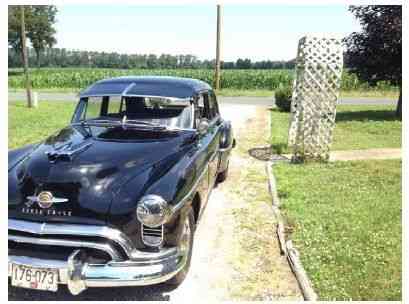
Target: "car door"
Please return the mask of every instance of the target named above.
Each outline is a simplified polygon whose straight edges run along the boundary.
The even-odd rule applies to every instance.
[[[214,186],[217,176],[217,168],[219,160],[219,153],[218,153],[220,138],[220,134],[219,130],[221,125],[221,122],[216,100],[215,95],[212,91],[208,91],[203,94],[204,98],[204,103],[206,110],[207,117],[206,117],[209,121],[209,127],[207,135],[208,139],[208,146],[209,164],[208,162],[209,170],[209,184],[210,190]]]
[[[197,127],[202,119],[207,119],[209,123],[209,127],[206,133],[200,135],[198,147],[197,168],[198,172],[204,175],[203,180],[200,187],[200,191],[203,197],[203,202],[207,202],[209,196],[212,188],[213,188],[216,177],[217,164],[219,155],[218,150],[219,134],[218,130],[220,126],[215,115],[215,111],[211,104],[208,91],[203,91],[198,96],[195,108],[195,126]]]

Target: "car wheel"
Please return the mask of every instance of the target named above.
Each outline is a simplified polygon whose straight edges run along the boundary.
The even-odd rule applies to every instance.
[[[173,285],[178,285],[182,283],[186,277],[188,273],[190,266],[192,254],[193,243],[195,224],[193,209],[189,207],[182,225],[182,230],[178,241],[178,245],[181,250],[186,252],[186,263],[183,269],[179,271],[176,275],[167,281],[166,284]]]
[[[221,183],[225,181],[227,178],[228,176],[229,162],[225,170],[221,172],[217,175],[217,183]]]

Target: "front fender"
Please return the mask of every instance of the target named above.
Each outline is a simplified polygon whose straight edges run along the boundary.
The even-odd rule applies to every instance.
[[[8,155],[8,171],[11,171],[13,168],[33,151],[37,145],[35,144],[30,144],[28,145],[27,145],[17,149],[9,150]]]
[[[114,194],[114,198],[110,209],[108,222],[112,225],[120,229],[130,237],[138,248],[143,247],[140,236],[140,224],[136,216],[136,210],[138,203],[143,196],[151,194],[159,195],[172,206],[189,188],[190,178],[193,179],[192,173],[189,169],[190,159],[190,153],[185,151],[178,152],[148,168],[122,186],[120,190]],[[178,214],[175,214],[172,223],[177,219]]]

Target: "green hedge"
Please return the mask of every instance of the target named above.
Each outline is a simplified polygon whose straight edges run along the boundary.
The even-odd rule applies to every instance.
[[[292,91],[292,87],[288,86],[282,86],[276,90],[275,93],[275,103],[278,108],[282,111],[286,112],[290,112],[291,107]]]

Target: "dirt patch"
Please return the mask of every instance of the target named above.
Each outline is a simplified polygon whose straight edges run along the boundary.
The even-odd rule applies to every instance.
[[[214,189],[206,211],[196,233],[192,265],[187,280],[176,290],[170,296],[171,300],[194,297],[204,300],[276,300],[280,299],[291,300],[303,300],[298,286],[285,258],[281,256],[274,230],[275,221],[270,202],[267,185],[267,179],[264,168],[264,163],[252,157],[249,153],[250,149],[268,144],[269,129],[267,108],[250,106],[236,106],[223,105],[221,110],[223,116],[232,121],[238,145],[231,155],[229,177],[225,182]]]

